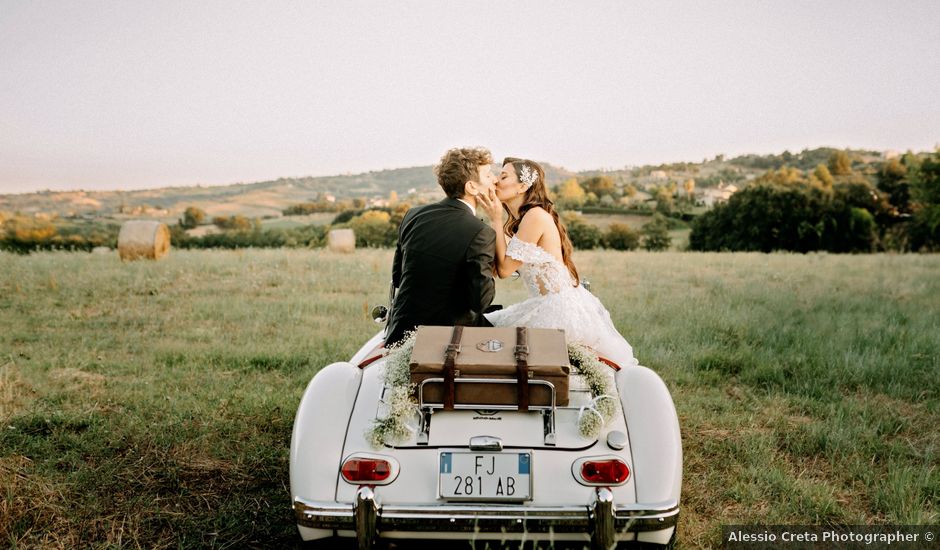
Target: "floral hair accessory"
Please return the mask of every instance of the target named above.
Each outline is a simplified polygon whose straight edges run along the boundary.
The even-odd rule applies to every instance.
[[[538,175],[536,171],[532,169],[527,165],[523,165],[522,169],[521,167],[519,181],[527,186],[533,185],[538,179]]]

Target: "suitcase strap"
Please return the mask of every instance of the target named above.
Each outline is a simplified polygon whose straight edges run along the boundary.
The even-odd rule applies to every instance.
[[[444,410],[453,410],[455,399],[455,361],[457,356],[460,352],[460,344],[463,328],[460,324],[453,327],[450,344],[446,347],[444,361],[444,399],[443,406]]]
[[[516,361],[517,375],[518,410],[523,411],[528,411],[529,405],[529,388],[527,359],[528,355],[527,334],[526,327],[516,327],[517,342],[514,351]]]

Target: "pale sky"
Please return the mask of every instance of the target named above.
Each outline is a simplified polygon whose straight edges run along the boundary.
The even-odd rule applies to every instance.
[[[940,139],[940,1],[917,1],[557,2],[535,1],[313,2],[0,0],[0,192],[77,189],[121,189],[260,181],[282,177],[334,174],[433,164],[449,146],[486,145],[497,156],[525,156],[576,170],[679,161],[698,161],[717,154],[772,153],[820,146],[931,151]]]

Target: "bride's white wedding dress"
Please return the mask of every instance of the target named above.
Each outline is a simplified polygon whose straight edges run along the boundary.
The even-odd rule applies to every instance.
[[[564,329],[568,343],[574,342],[586,345],[622,367],[637,365],[632,348],[615,328],[608,312],[598,299],[581,285],[573,286],[573,280],[566,266],[549,252],[535,244],[523,241],[514,236],[508,242],[506,255],[524,263],[518,270],[529,291],[530,298],[524,301],[485,315],[494,326],[519,326]]]

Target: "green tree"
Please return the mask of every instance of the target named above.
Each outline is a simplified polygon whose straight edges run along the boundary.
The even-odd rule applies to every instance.
[[[834,179],[832,175],[826,165],[822,164],[818,164],[814,170],[813,174],[819,182],[823,185],[828,187],[833,185]]]
[[[561,208],[580,208],[584,203],[586,199],[586,194],[584,190],[580,185],[575,178],[570,178],[559,185],[557,192],[557,199]]]
[[[617,250],[635,250],[639,245],[640,237],[639,233],[626,224],[612,223],[608,228],[603,239],[605,247]]]
[[[940,251],[940,148],[921,162],[915,165],[910,174],[910,181],[912,198],[915,202],[912,208],[913,214],[909,230],[910,242],[912,250],[929,251]]]
[[[59,235],[57,229],[54,224],[47,220],[38,219],[24,216],[16,215],[4,221],[0,235],[0,250],[5,250],[22,254],[26,254],[32,251],[53,248]]]
[[[851,161],[848,155],[845,151],[837,151],[831,155],[828,162],[828,168],[833,176],[846,176],[852,174]]]
[[[664,186],[656,189],[654,196],[656,204],[656,212],[667,215],[672,213],[675,208],[675,203],[672,190]]]
[[[573,246],[578,249],[593,249],[601,246],[603,239],[603,235],[599,228],[586,222],[582,217],[574,213],[566,213],[563,217],[566,229]]]
[[[852,180],[838,183],[832,188],[820,187],[805,179],[782,183],[778,172],[769,172],[731,197],[727,203],[718,206],[695,219],[689,239],[690,249],[697,250],[763,251],[784,250],[803,252],[814,250],[827,250],[835,252],[863,252],[872,250],[877,242],[873,212],[867,208],[878,210],[881,206],[881,199],[867,182]]]
[[[877,178],[877,182],[878,189],[887,194],[892,205],[897,209],[898,213],[907,214],[911,213],[911,200],[910,183],[907,178],[908,172],[908,168],[897,158],[892,158],[883,164],[878,171]]]
[[[671,244],[671,237],[669,234],[669,224],[667,219],[661,214],[658,213],[653,215],[653,219],[642,227],[642,246],[649,251],[658,251],[667,250]]]
[[[911,188],[913,199],[922,204],[940,204],[940,148],[933,153],[929,155],[916,165],[911,174]]]
[[[598,198],[608,195],[613,195],[616,191],[616,187],[613,181],[610,177],[601,175],[588,178],[581,183],[581,187],[588,193],[594,193]]]
[[[179,224],[185,229],[191,229],[196,227],[204,221],[206,217],[206,213],[201,209],[196,207],[191,206],[186,208],[181,219],[180,219]]]
[[[218,216],[213,218],[213,224],[219,228],[224,230],[247,231],[258,225],[257,219],[254,223],[250,219],[242,215],[235,215],[231,216]]]
[[[369,210],[350,220],[349,227],[353,229],[356,236],[356,246],[361,247],[388,247],[394,245],[397,238],[397,227],[391,223],[391,215],[387,212],[376,210]]]

